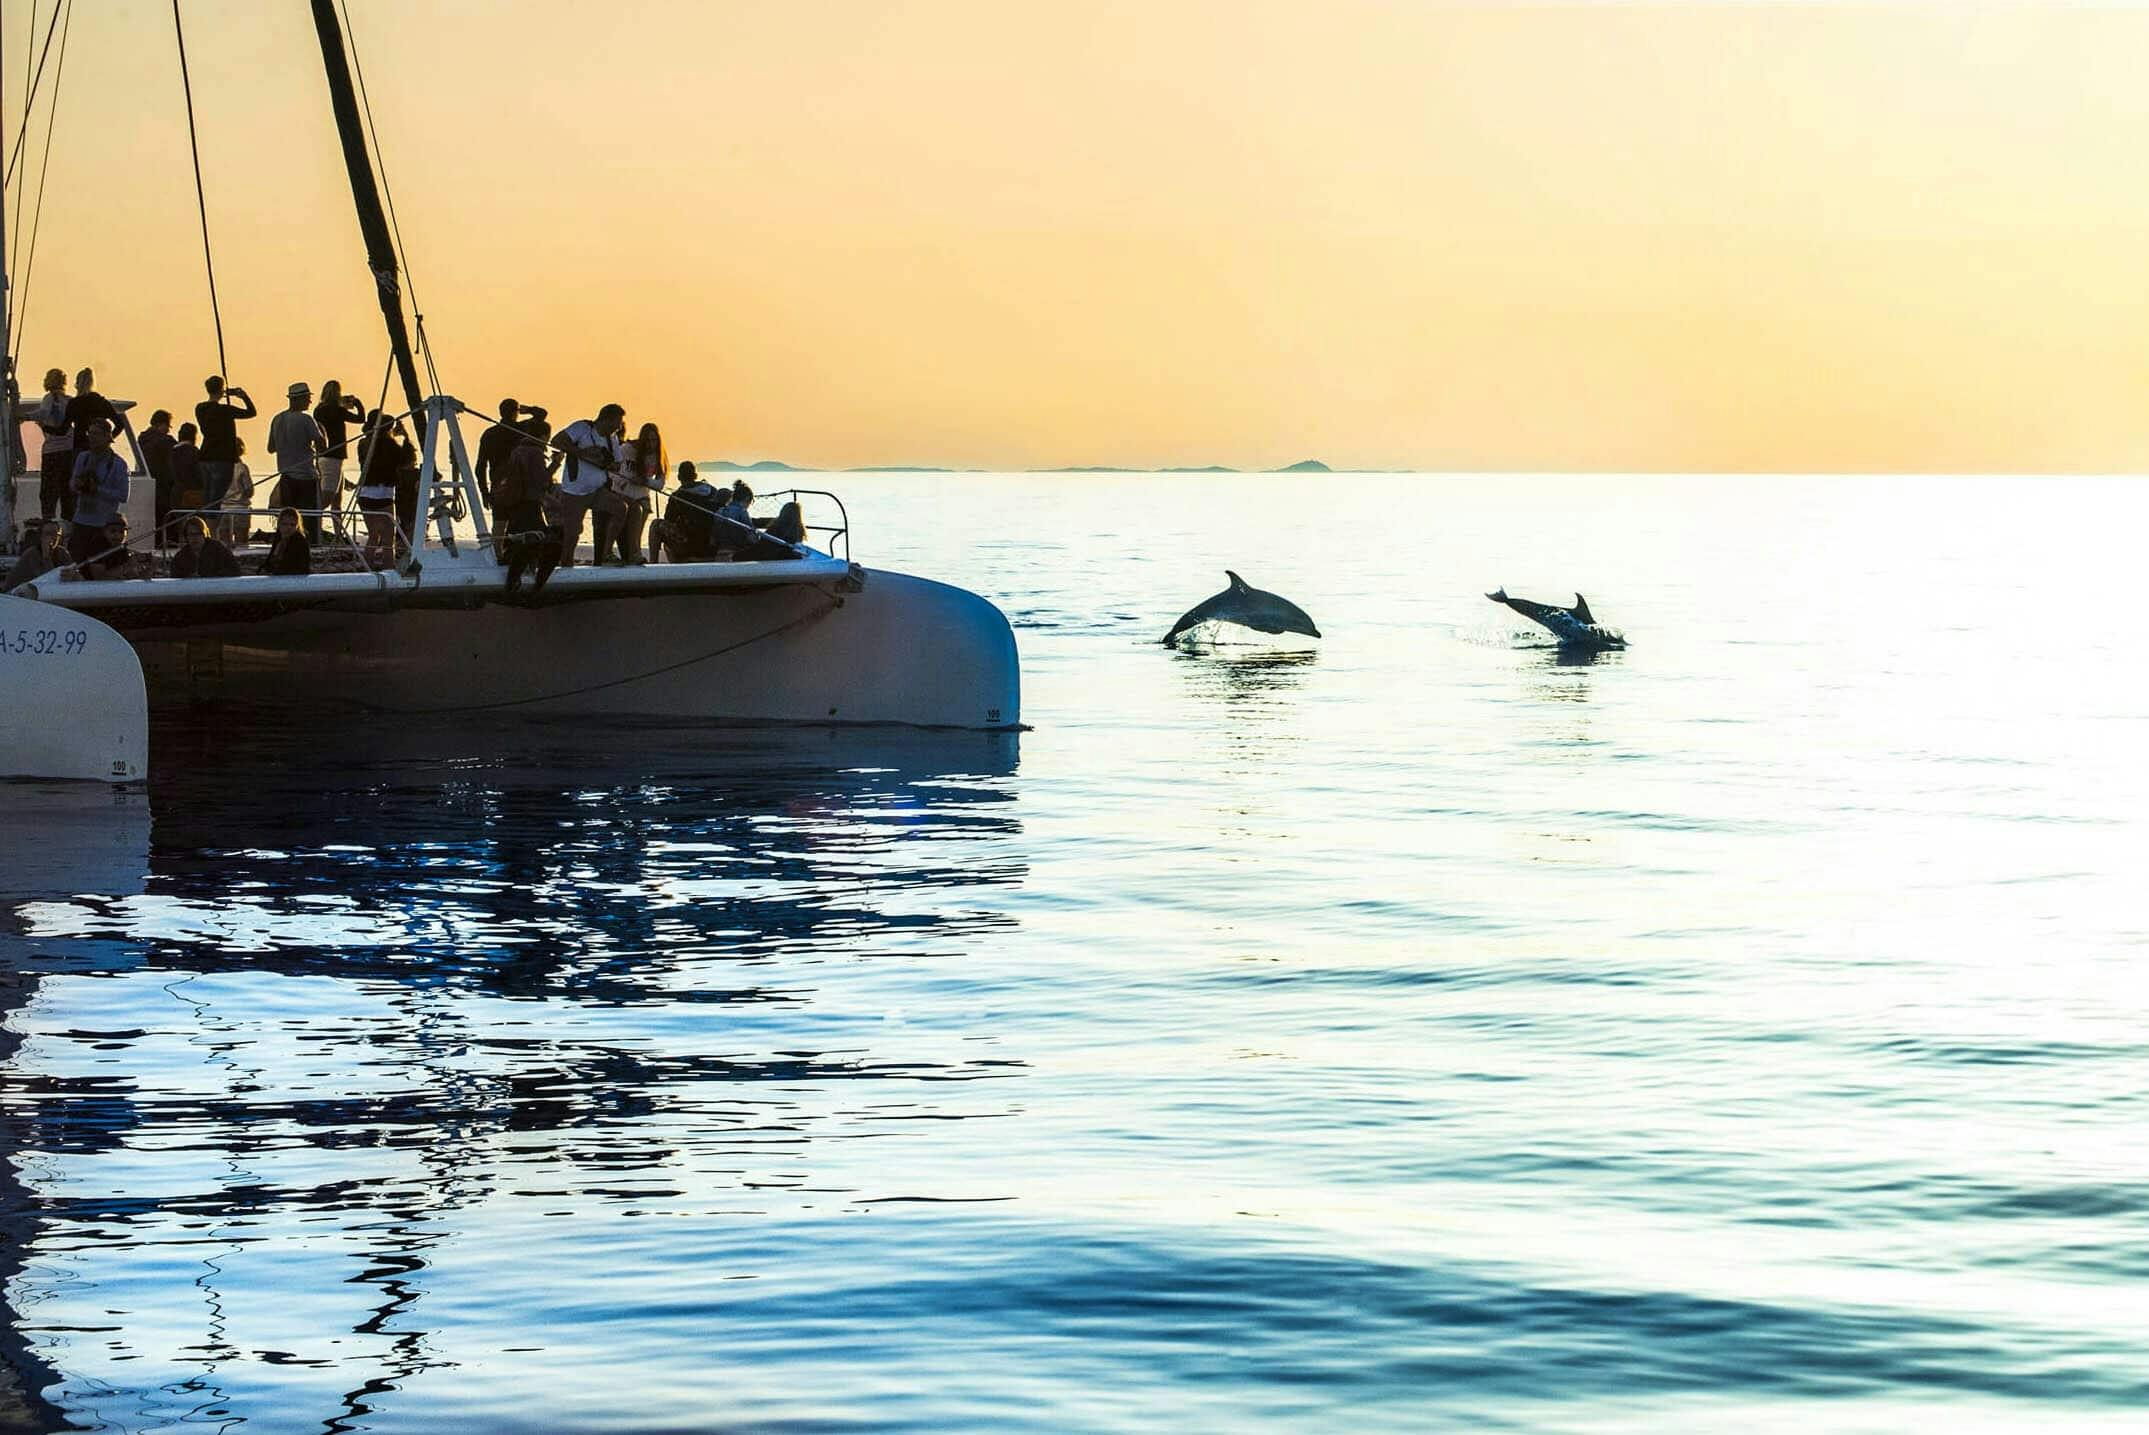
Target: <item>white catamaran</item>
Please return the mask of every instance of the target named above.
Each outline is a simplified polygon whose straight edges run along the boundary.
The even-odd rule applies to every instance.
[[[419,529],[398,563],[303,575],[87,580],[48,573],[0,600],[6,628],[55,634],[45,650],[5,661],[14,698],[0,730],[0,774],[140,776],[99,758],[96,773],[28,773],[7,759],[21,731],[67,727],[71,718],[40,701],[101,684],[60,681],[59,669],[122,639],[139,658],[151,707],[220,700],[263,708],[331,703],[392,713],[613,714],[738,723],[885,724],[971,729],[1020,727],[1019,661],[1009,621],[991,602],[957,587],[852,562],[848,516],[831,494],[801,494],[833,511],[786,559],[561,568],[535,600],[511,598],[491,538],[464,434],[471,412],[457,399],[422,388],[405,318],[398,265],[333,0],[310,0],[354,197],[403,395],[420,428]],[[148,516],[151,479],[126,424],[134,458],[130,508]],[[0,473],[21,435],[12,421],[0,426]],[[149,541],[154,521],[129,525],[139,544]],[[0,330],[9,333],[6,299],[0,295]]]

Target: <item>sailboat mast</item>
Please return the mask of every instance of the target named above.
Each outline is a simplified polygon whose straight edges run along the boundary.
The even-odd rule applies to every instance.
[[[378,297],[407,402],[422,430],[424,401],[402,309],[398,267],[360,117],[342,31],[332,0],[312,0],[312,9],[321,44],[334,111],[370,267],[376,281]]]
[[[9,531],[0,537],[0,546],[13,547],[14,504],[19,501],[13,472],[15,451],[21,441],[20,426],[14,407],[19,385],[14,379],[14,335],[12,325],[12,296],[6,259],[6,187],[0,182],[0,351],[4,351],[5,375],[0,378],[0,406],[6,409],[4,421],[0,421],[0,490],[7,498],[6,510],[0,517],[9,527]],[[4,70],[6,49],[4,23],[0,23],[0,70]],[[24,105],[24,126],[28,124],[29,98],[26,94]],[[4,121],[0,121],[0,138],[5,134]],[[4,142],[0,142],[0,154],[5,152]]]

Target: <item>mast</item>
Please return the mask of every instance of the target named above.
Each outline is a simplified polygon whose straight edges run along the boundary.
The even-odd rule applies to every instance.
[[[424,432],[424,400],[402,310],[398,267],[371,160],[364,137],[341,27],[336,17],[333,0],[312,0],[312,10],[319,36],[336,119],[370,269],[376,281],[378,297],[407,402]]]
[[[0,515],[9,530],[0,537],[0,547],[13,548],[15,532],[14,506],[19,502],[19,487],[13,473],[15,449],[20,445],[20,427],[15,412],[15,400],[20,384],[14,373],[12,298],[6,259],[6,189],[0,183],[0,358],[4,358],[5,372],[0,375],[0,407],[5,407],[4,422],[0,422],[0,492],[6,495],[5,513]],[[0,69],[4,69],[5,25],[0,22]],[[30,99],[26,93],[24,104],[24,125],[27,129]],[[4,121],[0,121],[0,137],[5,133]],[[0,155],[5,153],[5,144],[0,142]]]

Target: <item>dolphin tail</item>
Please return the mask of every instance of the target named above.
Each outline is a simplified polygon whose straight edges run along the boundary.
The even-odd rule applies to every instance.
[[[1484,595],[1490,600],[1501,603],[1505,603],[1509,601],[1504,586],[1498,590]]]

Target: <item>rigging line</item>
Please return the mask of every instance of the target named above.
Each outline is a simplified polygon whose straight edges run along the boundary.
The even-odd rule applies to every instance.
[[[31,66],[38,50],[36,41],[38,0],[32,0],[29,27],[24,53],[25,75],[21,121],[16,142],[18,149],[29,133],[33,117],[34,95]],[[15,209],[12,234],[9,243],[7,280],[10,288],[14,287],[21,262],[22,224],[27,205],[25,187],[1,186],[0,190],[12,187],[15,195]],[[55,0],[54,21],[58,18],[59,0]]]
[[[181,18],[180,0],[171,0],[187,115],[203,241],[205,265],[217,346],[219,376],[229,375],[210,243],[209,226],[200,160],[194,107]]]
[[[765,631],[698,655],[645,672],[564,691],[486,703],[411,709],[381,709],[401,715],[439,715],[493,711],[576,697],[643,681],[706,662],[819,619],[845,606],[845,597],[815,585],[806,585],[823,593],[830,601]]]
[[[400,227],[385,159],[375,125],[347,0],[339,0],[345,35],[371,148],[371,161],[379,178],[397,260],[402,275],[401,292],[408,294],[421,351],[427,354],[429,376],[437,393],[439,388],[430,357],[429,339],[425,334],[423,316]]]
[[[7,352],[19,354],[26,327],[28,304],[34,272],[34,256],[41,225],[42,204],[46,182],[49,178],[50,158],[64,73],[64,63],[71,26],[72,0],[63,0],[56,15],[65,15],[60,31],[60,49],[54,72],[55,81],[40,168],[37,198],[32,213],[28,247],[21,272],[22,284],[20,299],[14,310],[15,326]]]
[[[41,0],[31,0],[24,52],[25,76],[22,111],[19,132],[26,133],[30,123],[32,66],[36,50],[37,12]],[[23,207],[20,190],[16,191],[12,236],[9,242],[9,283],[13,281],[13,266],[19,256]],[[5,188],[0,186],[0,199],[4,199]],[[0,141],[0,149],[6,148],[4,141]]]
[[[52,19],[48,24],[45,41],[40,53],[34,77],[26,90],[24,103],[26,116],[42,78],[46,59],[51,49],[54,29],[58,26],[63,8],[72,8],[57,2]],[[28,129],[26,125],[24,130],[18,134],[16,144],[8,162],[3,182],[12,183],[17,163],[21,157]],[[61,49],[64,58],[65,43],[63,37]],[[35,1],[33,0],[33,28]]]

